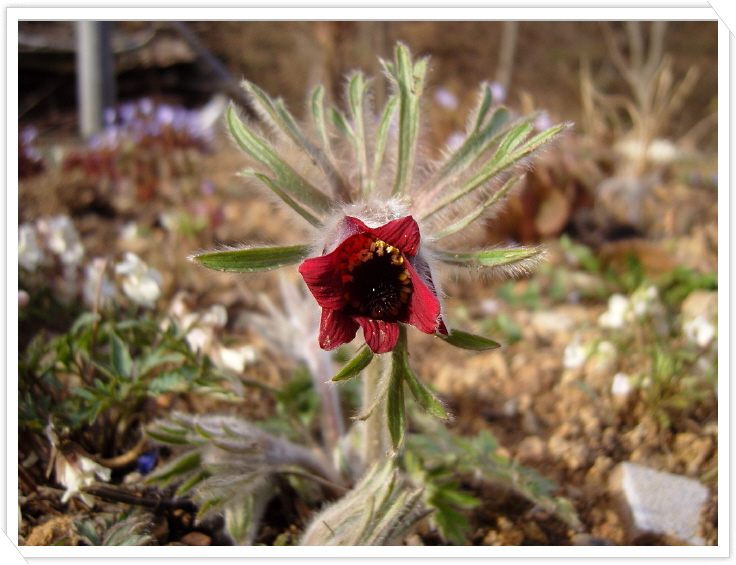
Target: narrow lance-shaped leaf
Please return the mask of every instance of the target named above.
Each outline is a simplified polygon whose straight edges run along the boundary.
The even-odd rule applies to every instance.
[[[353,120],[355,132],[354,138],[355,142],[354,147],[359,175],[359,183],[361,194],[365,192],[368,177],[367,162],[367,143],[364,119],[366,90],[370,82],[364,81],[362,73],[356,73],[350,80],[348,84],[348,99],[351,116]]]
[[[472,223],[480,217],[490,208],[500,200],[522,177],[513,177],[505,183],[503,187],[496,192],[487,202],[475,207],[471,213],[457,220],[434,235],[437,240],[441,239],[457,232],[463,229]]]
[[[146,483],[157,483],[164,487],[183,475],[200,468],[202,463],[200,453],[196,449],[183,454],[153,471],[146,479]],[[148,430],[147,434],[155,439],[159,438]]]
[[[276,175],[275,183],[279,185],[283,191],[289,193],[292,198],[320,213],[328,214],[332,206],[329,198],[301,177],[269,147],[267,143],[248,130],[241,121],[232,107],[227,110],[226,117],[229,128],[236,142],[253,159],[269,168]]]
[[[481,130],[471,132],[462,144],[441,168],[426,185],[430,186],[434,184],[444,187],[447,181],[470,166],[479,158],[495,143],[502,134],[502,128],[508,122],[509,114],[505,108],[499,108],[493,114],[487,125]]]
[[[529,124],[522,124],[509,132],[502,142],[494,158],[477,174],[470,179],[459,188],[449,193],[421,217],[424,219],[436,213],[445,207],[480,187],[490,179],[518,161],[526,157],[569,126],[565,124],[551,128],[527,141],[522,143],[524,139],[530,130]]]
[[[419,196],[424,202],[428,202],[442,192],[446,184],[469,167],[487,151],[492,145],[496,143],[502,134],[502,128],[508,122],[509,114],[505,108],[497,108],[493,113],[487,123],[484,125],[485,119],[490,109],[492,98],[490,87],[485,83],[481,88],[481,93],[472,129],[468,133],[466,138],[459,148],[453,153],[438,171],[429,178],[419,192]]]
[[[311,99],[311,106],[313,122],[320,142],[327,159],[335,171],[340,171],[337,165],[333,154],[325,121],[324,100],[324,89],[321,85],[314,89]],[[340,182],[344,184],[344,180],[340,176]]]
[[[306,258],[309,252],[309,246],[299,245],[286,247],[248,248],[244,249],[210,252],[191,256],[191,260],[211,269],[226,272],[236,272],[247,273],[265,271],[277,268],[298,262]]]
[[[371,363],[374,355],[370,348],[364,346],[351,361],[348,362],[337,374],[332,380],[335,382],[347,380],[356,376]]]
[[[440,251],[436,253],[439,259],[447,263],[462,267],[483,269],[481,268],[503,267],[522,262],[528,262],[533,261],[544,254],[544,249],[532,247],[531,248],[523,247],[522,248],[500,249],[493,249],[475,252],[446,252]]]
[[[355,529],[356,533],[356,545],[360,546],[367,545],[367,539],[371,531],[370,527],[372,523],[376,518],[375,513],[375,503],[376,501],[375,496],[367,496],[366,506],[363,512],[363,516],[357,524]]]
[[[392,359],[392,365],[390,373],[386,402],[386,413],[389,435],[394,452],[397,452],[403,444],[405,431],[405,408],[403,382],[403,371],[399,363]]]
[[[505,135],[496,151],[494,156],[479,172],[463,185],[451,192],[447,192],[429,211],[424,214],[424,218],[429,217],[440,210],[481,186],[482,182],[477,182],[480,178],[487,180],[507,167],[513,162],[510,152],[512,148],[521,143],[531,129],[531,125],[523,123],[514,128]]]
[[[500,344],[490,339],[458,330],[453,330],[447,335],[437,334],[441,339],[454,346],[463,349],[481,351],[498,348]]]
[[[477,111],[472,132],[474,133],[479,131],[492,104],[492,92],[490,86],[485,82],[480,85],[480,99],[477,107]]]
[[[569,124],[562,124],[551,128],[526,141],[522,145],[515,149],[523,140],[531,129],[530,126],[524,129],[520,126],[511,131],[499,149],[500,159],[496,162],[492,162],[484,168],[481,172],[462,187],[460,191],[469,191],[479,186],[512,164],[524,158],[549,141],[569,126]]]
[[[355,133],[344,115],[334,108],[329,108],[329,117],[332,122],[343,135],[354,145],[358,142],[355,139]]]
[[[396,195],[405,194],[411,184],[414,165],[419,128],[419,98],[421,94],[427,65],[425,60],[418,61],[413,65],[407,48],[399,43],[396,49],[396,66],[392,67],[394,80],[398,89],[399,99],[399,138],[397,172],[392,194]]]
[[[127,345],[120,337],[113,333],[110,334],[112,350],[112,364],[115,371],[120,377],[129,378],[131,377],[133,362]]]
[[[367,188],[365,196],[369,197],[374,191],[380,169],[383,162],[388,134],[390,125],[393,119],[399,102],[398,97],[394,95],[389,98],[385,106],[380,120],[378,126],[375,139],[374,156],[372,174]]]
[[[204,470],[201,470],[190,478],[184,482],[177,488],[176,493],[177,496],[182,496],[189,492],[192,488],[210,476],[210,473]]]
[[[245,81],[245,87],[250,92],[254,99],[263,110],[273,121],[295,144],[299,148],[310,156],[320,167],[339,195],[343,195],[346,189],[342,178],[325,153],[317,148],[304,134],[293,117],[284,106],[281,100],[273,100],[255,84]]]
[[[406,382],[413,396],[420,406],[424,410],[436,418],[445,420],[449,417],[441,404],[414,374],[409,363],[408,354],[406,331],[405,327],[401,326],[399,340],[392,356],[392,361],[396,370],[401,372],[403,380]]]
[[[323,148],[327,152],[330,146],[325,124],[324,105],[324,87],[320,85],[314,89],[311,99],[311,109],[313,122],[314,126]]]
[[[380,403],[384,401],[389,387],[390,379],[390,375],[383,375],[378,384],[374,398],[368,408],[363,410],[356,418],[357,419],[363,421],[367,420],[373,413]]]
[[[246,176],[254,176],[263,182],[267,186],[288,205],[311,224],[316,227],[322,227],[322,222],[299,203],[292,198],[289,194],[283,191],[274,183],[272,179],[260,173],[250,170],[246,170],[241,173]]]

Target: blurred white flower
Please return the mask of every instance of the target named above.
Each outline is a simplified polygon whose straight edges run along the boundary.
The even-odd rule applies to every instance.
[[[19,226],[18,243],[18,262],[21,267],[29,271],[35,271],[38,266],[43,260],[43,251],[39,244],[37,231],[33,225],[29,223],[24,223]]]
[[[617,373],[613,378],[611,389],[611,394],[616,397],[623,397],[628,395],[632,388],[630,383],[630,379],[628,375],[624,373]]]
[[[661,302],[656,287],[651,286],[637,288],[629,298],[617,293],[609,297],[608,310],[599,317],[598,324],[603,328],[622,329],[627,325],[638,324],[646,318],[652,321],[657,332],[663,335],[668,331],[664,307]]]
[[[88,507],[94,507],[94,500],[91,495],[81,492],[84,487],[92,485],[97,479],[108,483],[111,477],[111,469],[102,466],[88,458],[80,455],[73,454],[69,459],[63,455],[57,458],[57,479],[61,485],[65,487],[66,490],[60,502],[65,503],[75,496],[79,497]]]
[[[629,310],[629,302],[626,297],[617,293],[615,293],[609,297],[607,311],[602,314],[598,320],[599,325],[605,328],[620,329],[625,327],[627,314]]]
[[[186,340],[190,348],[194,352],[201,352],[207,354],[213,353],[213,344],[215,341],[215,330],[224,328],[227,323],[227,312],[224,306],[216,304],[211,306],[202,313],[184,312],[179,319],[181,326],[186,333]]]
[[[238,374],[243,372],[246,366],[250,365],[256,362],[258,357],[257,350],[251,345],[243,345],[241,346],[232,348],[224,347],[220,347],[213,356],[213,360],[218,367]]]
[[[94,305],[97,298],[98,289],[99,287],[99,300],[100,304],[107,303],[116,297],[116,286],[106,274],[107,259],[96,257],[85,267],[85,280],[83,288],[83,294],[84,300],[87,305]]]
[[[199,319],[198,323],[202,325],[206,325],[218,328],[224,328],[227,323],[228,317],[226,308],[221,304],[215,304],[211,306],[201,314],[197,315]]]
[[[135,254],[131,252],[125,252],[123,261],[117,264],[115,268],[116,273],[123,276],[122,284],[123,292],[132,300],[138,304],[149,308],[153,308],[155,302],[161,297],[162,291],[162,277],[158,271],[150,267]]]
[[[185,338],[191,351],[195,353],[208,353],[211,349],[212,344],[214,340],[214,336],[211,329],[206,329],[195,327],[187,332]]]
[[[563,367],[566,369],[575,369],[583,366],[588,356],[586,349],[580,344],[580,337],[578,333],[576,333],[570,343],[565,348],[563,354]]]
[[[631,309],[634,315],[639,319],[640,319],[649,314],[655,313],[659,305],[659,297],[657,289],[653,286],[642,287],[634,291],[630,299]]]
[[[37,221],[37,229],[46,239],[46,244],[49,250],[59,256],[62,263],[71,266],[80,264],[84,255],[84,248],[82,244],[81,239],[72,222],[71,217],[64,215],[61,215],[50,218],[42,218]]]
[[[670,164],[675,162],[683,156],[683,151],[675,144],[669,140],[660,138],[652,140],[649,144],[637,139],[625,138],[615,144],[614,149],[625,158],[633,161],[645,156],[648,161],[655,164]]]
[[[29,294],[25,290],[19,289],[18,294],[18,307],[21,308],[25,307],[29,302],[30,298]]]
[[[130,221],[124,225],[120,230],[120,238],[124,240],[133,240],[138,238],[141,236],[139,228],[136,222]]]
[[[82,491],[84,487],[92,485],[96,479],[106,482],[110,482],[111,474],[111,469],[104,467],[73,448],[69,442],[61,445],[51,423],[46,428],[46,435],[51,445],[51,458],[56,479],[66,490],[61,499],[61,503],[66,503],[73,497],[78,497],[90,508],[94,506],[94,500],[92,496]]]
[[[715,327],[704,315],[699,315],[683,324],[682,330],[686,337],[692,342],[703,348],[709,347],[715,337]]]

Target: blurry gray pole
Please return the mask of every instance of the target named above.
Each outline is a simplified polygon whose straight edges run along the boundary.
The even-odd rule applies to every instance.
[[[76,25],[77,47],[77,102],[80,125],[80,133],[85,138],[101,131],[103,126],[103,113],[106,108],[114,107],[115,94],[113,60],[111,41],[112,22],[84,21],[77,21]]]

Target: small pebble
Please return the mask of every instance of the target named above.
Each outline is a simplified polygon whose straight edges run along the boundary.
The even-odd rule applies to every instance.
[[[184,544],[190,546],[207,546],[211,545],[211,538],[205,534],[196,531],[192,531],[182,537],[180,541]]]
[[[610,490],[619,505],[619,511],[625,524],[630,543],[647,534],[670,536],[690,545],[701,545],[705,542],[697,534],[700,513],[708,498],[708,489],[697,481],[681,476],[663,472],[628,462],[624,462],[615,467],[611,474],[609,485]]]

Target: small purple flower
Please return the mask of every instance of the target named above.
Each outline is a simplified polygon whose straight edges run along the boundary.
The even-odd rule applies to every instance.
[[[139,108],[142,114],[147,116],[151,114],[154,109],[154,105],[153,101],[149,98],[144,98],[139,101]]]
[[[154,450],[139,456],[137,459],[136,471],[143,475],[150,473],[154,467],[158,459],[158,450]]]
[[[172,106],[166,105],[159,105],[156,109],[155,115],[155,119],[162,125],[170,125],[176,121],[177,116],[177,112]]]
[[[137,114],[138,110],[135,104],[131,103],[125,103],[119,106],[119,112],[121,119],[122,123],[127,126],[131,124],[134,120]]]
[[[435,100],[439,106],[452,111],[456,110],[459,106],[459,102],[457,96],[444,87],[439,87],[435,92]]]
[[[494,103],[503,103],[506,97],[506,89],[500,82],[494,81],[489,84]]]
[[[115,124],[117,118],[115,109],[111,107],[108,107],[103,110],[103,119],[105,124],[109,126]]]

